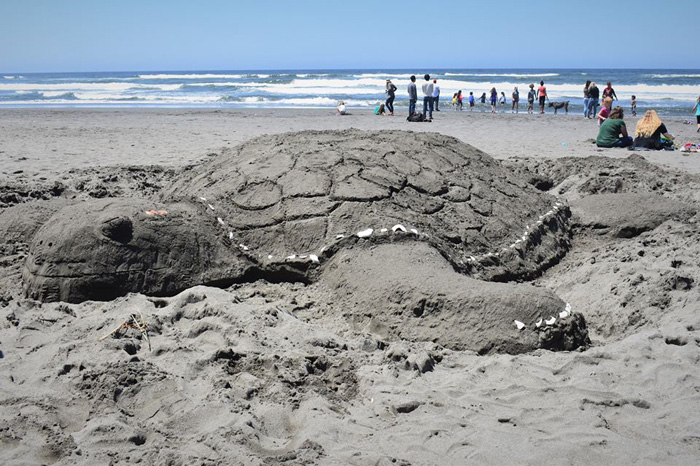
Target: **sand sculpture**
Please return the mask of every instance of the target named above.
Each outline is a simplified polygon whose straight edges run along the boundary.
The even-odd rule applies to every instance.
[[[588,342],[583,319],[551,292],[530,286],[501,283],[533,278],[562,257],[569,247],[569,209],[563,202],[533,187],[485,154],[453,138],[435,134],[349,131],[310,131],[257,138],[200,165],[186,169],[157,200],[112,199],[82,202],[62,208],[38,230],[31,244],[23,274],[27,296],[41,301],[107,299],[133,292],[159,296],[171,295],[197,284],[222,286],[262,278],[272,281],[301,281],[327,287],[334,301],[347,303],[355,315],[373,315],[373,324],[383,328],[389,337],[409,334],[412,339],[439,341],[453,348],[471,348],[481,352],[498,351],[519,352],[541,347],[570,350]],[[453,324],[465,329],[462,336],[441,340],[440,329]],[[398,317],[388,317],[381,310],[392,308]],[[407,327],[402,312],[414,320]]]

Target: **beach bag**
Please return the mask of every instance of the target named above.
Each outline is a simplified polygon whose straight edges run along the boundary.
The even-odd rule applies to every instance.
[[[416,112],[408,117],[407,116],[407,121],[412,122],[423,122],[427,121],[423,114],[421,113]]]

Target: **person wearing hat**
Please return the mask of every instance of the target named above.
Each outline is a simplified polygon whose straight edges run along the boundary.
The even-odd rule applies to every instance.
[[[394,116],[394,108],[393,103],[395,98],[395,94],[397,87],[392,83],[390,79],[386,79],[386,92],[388,96],[385,103],[386,108],[388,111],[390,116]]]

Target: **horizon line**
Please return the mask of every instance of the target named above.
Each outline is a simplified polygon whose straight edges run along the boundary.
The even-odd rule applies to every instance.
[[[50,74],[73,73],[118,73],[161,72],[182,73],[195,71],[218,72],[256,72],[263,71],[267,72],[278,71],[359,71],[378,70],[379,72],[388,71],[404,71],[417,68],[259,68],[239,69],[203,69],[144,69],[138,70],[134,69],[126,70],[87,70],[65,71],[0,71],[0,74],[6,75],[15,74]],[[677,70],[700,71],[700,68],[639,68],[633,67],[597,68],[576,67],[514,68],[464,68],[442,67],[428,67],[419,68],[417,69],[431,70],[484,71],[536,71],[559,70],[581,70],[600,71],[623,70],[638,70],[642,71],[659,70]],[[440,71],[432,71],[437,73]]]

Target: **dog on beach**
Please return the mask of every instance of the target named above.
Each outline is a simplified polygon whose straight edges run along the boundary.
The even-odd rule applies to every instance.
[[[556,115],[558,110],[564,108],[567,115],[568,111],[569,101],[559,102],[552,102],[550,101],[548,106],[550,107],[554,107],[554,112]]]

